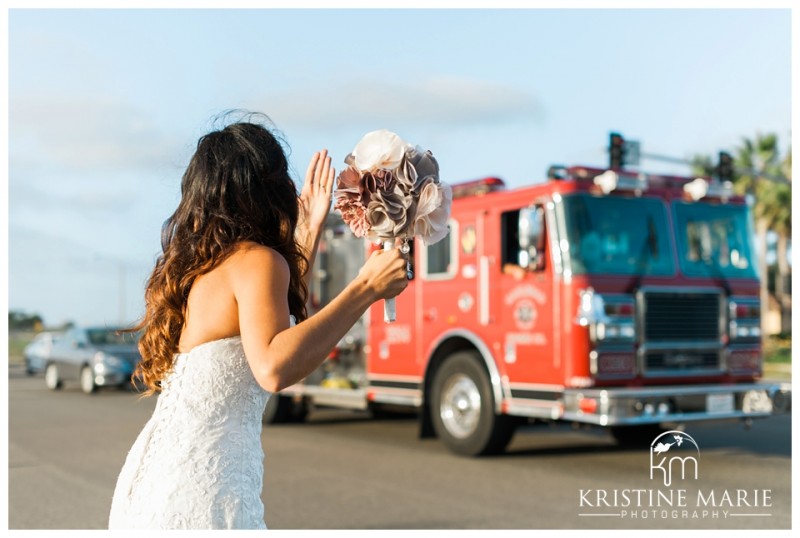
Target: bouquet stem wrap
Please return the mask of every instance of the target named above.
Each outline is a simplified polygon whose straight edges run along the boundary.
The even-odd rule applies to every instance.
[[[384,321],[388,323],[396,321],[396,313],[395,298],[389,298],[384,301]],[[387,240],[383,242],[383,250],[388,251],[394,248],[394,240]]]

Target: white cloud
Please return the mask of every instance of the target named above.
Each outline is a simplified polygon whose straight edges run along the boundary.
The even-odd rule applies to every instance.
[[[173,139],[157,128],[155,124],[144,112],[129,104],[110,100],[100,101],[25,96],[9,98],[9,157],[12,167],[16,161],[42,160],[75,171],[97,171],[143,169],[151,169],[155,166],[172,163],[182,147],[182,142]]]
[[[528,92],[495,82],[474,79],[441,76],[408,83],[398,83],[377,79],[354,79],[338,84],[321,84],[305,91],[267,95],[258,101],[260,106],[269,111],[279,125],[317,128],[364,123],[372,125],[382,123],[394,125],[419,124],[442,126],[460,126],[481,123],[498,123],[525,120],[533,122],[541,122],[542,110],[536,98]]]

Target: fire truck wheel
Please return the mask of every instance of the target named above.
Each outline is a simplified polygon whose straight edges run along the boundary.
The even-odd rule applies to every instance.
[[[619,445],[634,447],[645,447],[650,445],[655,438],[666,430],[658,424],[644,424],[646,425],[628,426],[618,426],[610,428],[611,434]]]
[[[448,357],[434,376],[431,397],[431,419],[437,435],[450,450],[458,454],[472,456],[502,452],[510,441],[515,429],[515,422],[513,417],[495,414],[493,393],[489,378],[480,362],[480,358],[476,352],[460,351]]]
[[[262,423],[267,424],[297,422],[301,422],[307,417],[308,408],[305,402],[299,403],[295,403],[292,398],[285,396],[274,394],[269,398],[262,417]]]

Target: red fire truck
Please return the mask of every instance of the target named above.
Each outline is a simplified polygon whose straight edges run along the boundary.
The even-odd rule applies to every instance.
[[[317,373],[272,398],[264,415],[267,422],[302,419],[309,405],[362,409],[401,405],[419,411],[421,436],[437,436],[455,453],[472,455],[503,451],[518,424],[534,420],[567,421],[607,427],[620,442],[652,441],[661,425],[701,420],[764,417],[788,407],[786,386],[763,383],[758,270],[749,205],[725,184],[711,180],[582,167],[552,167],[545,182],[509,190],[498,177],[455,185],[448,237],[433,245],[413,244],[411,254],[414,276],[407,289],[396,299],[397,320],[384,323],[382,302],[376,303],[341,342]],[[355,276],[374,244],[354,237],[340,219],[331,214],[313,273],[311,311],[324,305]]]

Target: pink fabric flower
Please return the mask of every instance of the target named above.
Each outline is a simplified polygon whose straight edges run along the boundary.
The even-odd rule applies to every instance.
[[[360,186],[361,178],[357,171],[349,167],[343,170],[339,175],[337,179],[337,189],[335,195],[335,199],[334,208],[340,212],[345,223],[349,225],[354,234],[358,237],[366,237],[370,227],[366,215],[366,208],[362,203],[362,196]]]

